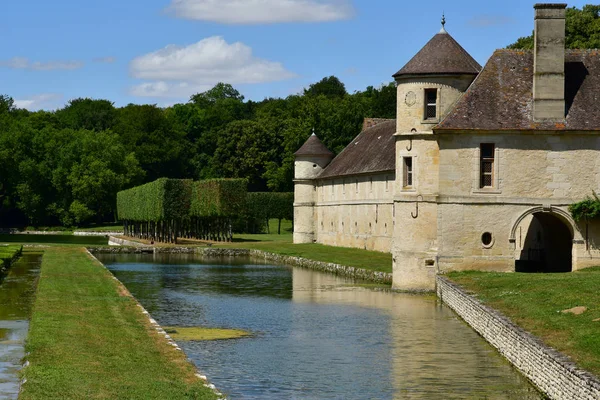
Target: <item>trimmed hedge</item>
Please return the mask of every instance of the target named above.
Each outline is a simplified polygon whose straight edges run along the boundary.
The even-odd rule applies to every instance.
[[[118,217],[124,222],[124,231],[126,235],[149,240],[174,243],[180,237],[221,241],[226,240],[231,241],[233,236],[231,218],[244,214],[246,206],[247,181],[243,179],[216,179],[194,182],[190,180],[169,179],[163,178],[156,181],[117,193],[117,203]]]
[[[247,203],[249,222],[249,226],[257,226],[253,221],[264,221],[268,231],[268,221],[271,219],[279,219],[279,234],[280,230],[281,220],[285,219],[293,221],[294,209],[293,211],[294,193],[292,192],[277,193],[263,192],[248,193],[248,205]]]
[[[244,179],[212,179],[195,182],[193,184],[190,216],[195,217],[234,217],[244,214],[246,206],[247,188],[247,181]]]
[[[156,181],[117,193],[117,209],[119,220],[137,221],[141,222],[150,221],[156,222],[160,221],[182,219],[188,217],[191,203],[192,180],[185,180],[161,178]]]

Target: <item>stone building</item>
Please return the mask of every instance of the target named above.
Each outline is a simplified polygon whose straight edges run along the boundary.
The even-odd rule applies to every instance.
[[[565,50],[565,4],[535,4],[535,47],[534,51],[496,50],[483,69],[443,28],[396,74],[398,107],[396,120],[368,120],[364,129],[335,159],[315,135],[296,153],[295,243],[312,242],[393,252],[394,287],[411,290],[433,289],[436,274],[454,270],[472,269],[502,271],[570,271],[600,264],[600,225],[574,222],[567,207],[600,189],[600,52],[596,50]]]

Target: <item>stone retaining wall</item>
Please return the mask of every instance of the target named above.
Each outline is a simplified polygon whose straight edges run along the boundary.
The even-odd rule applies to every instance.
[[[111,246],[122,246],[135,247],[146,248],[150,248],[153,247],[142,243],[141,243],[134,241],[123,239],[113,236],[109,236],[108,245]]]
[[[91,253],[97,253],[104,252],[113,253],[144,252],[151,248],[154,253],[195,253],[207,257],[228,257],[247,256],[281,264],[285,264],[327,272],[362,280],[365,280],[377,283],[388,284],[392,284],[392,274],[383,272],[372,271],[360,268],[346,266],[338,264],[311,260],[304,258],[277,254],[254,249],[214,248],[182,247],[150,247],[140,248],[140,243],[112,237],[110,237],[108,242],[121,243],[121,246],[131,246],[129,247],[99,248],[90,248]],[[133,246],[129,243],[136,243]]]
[[[538,339],[514,324],[507,318],[498,312],[484,305],[443,276],[437,276],[437,294],[440,299],[451,308],[492,345],[543,392],[552,399],[563,400],[572,400],[581,399],[589,400],[600,399],[600,380],[586,371],[577,368],[575,364],[566,356],[545,345]]]

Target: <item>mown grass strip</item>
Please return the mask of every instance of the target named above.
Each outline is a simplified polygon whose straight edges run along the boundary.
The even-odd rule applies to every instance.
[[[45,250],[36,299],[33,309],[29,335],[27,339],[26,350],[29,354],[30,366],[24,370],[25,383],[19,399],[213,399],[217,396],[205,386],[195,375],[195,369],[187,360],[182,352],[176,350],[154,331],[136,303],[106,269],[90,257],[83,248],[68,248],[52,247]]]
[[[291,234],[280,235],[272,234],[270,235],[260,234],[258,235],[240,235],[236,236],[237,240],[233,243],[218,243],[216,247],[244,248],[255,249],[288,256],[302,257],[312,260],[332,263],[374,271],[392,273],[392,257],[391,253],[385,253],[354,248],[349,248],[329,246],[314,243],[304,244],[294,244]]]
[[[579,366],[600,377],[600,290],[600,266],[572,273],[554,274],[497,273],[473,272],[450,273],[448,277],[477,296],[480,300],[503,313],[514,322],[541,339],[548,345],[572,357]],[[587,307],[586,311],[580,315],[560,312],[577,306]]]

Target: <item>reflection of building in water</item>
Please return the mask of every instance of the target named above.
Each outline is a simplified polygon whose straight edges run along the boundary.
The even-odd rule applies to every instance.
[[[535,51],[496,50],[483,69],[443,27],[395,76],[397,84],[397,114],[395,120],[366,120],[364,130],[335,158],[314,135],[296,153],[294,242],[310,242],[391,252],[393,256],[394,287],[404,289],[433,289],[435,275],[440,272],[470,269],[502,271],[526,270],[569,271],[596,265],[600,260],[600,224],[574,223],[567,206],[600,189],[600,102],[596,100],[600,85],[600,53],[594,50],[565,50],[565,4],[536,4],[535,9]]]
[[[356,326],[346,319],[346,326],[365,331],[351,334],[363,334],[367,337],[380,336],[380,346],[373,346],[371,353],[364,356],[369,358],[378,357],[388,365],[379,365],[382,369],[387,368],[392,375],[394,399],[445,399],[490,398],[490,387],[494,387],[499,399],[541,399],[540,395],[481,338],[445,306],[441,306],[433,296],[414,295],[352,287],[349,279],[298,268],[293,268],[293,301],[297,303],[310,303],[358,307],[371,309],[370,316],[379,321],[383,319],[389,321],[384,330],[373,330],[362,314]],[[360,362],[360,354],[356,358],[353,362]],[[512,393],[515,397],[505,396],[505,393]],[[379,354],[383,349],[387,354]],[[354,349],[345,349],[348,353]]]

